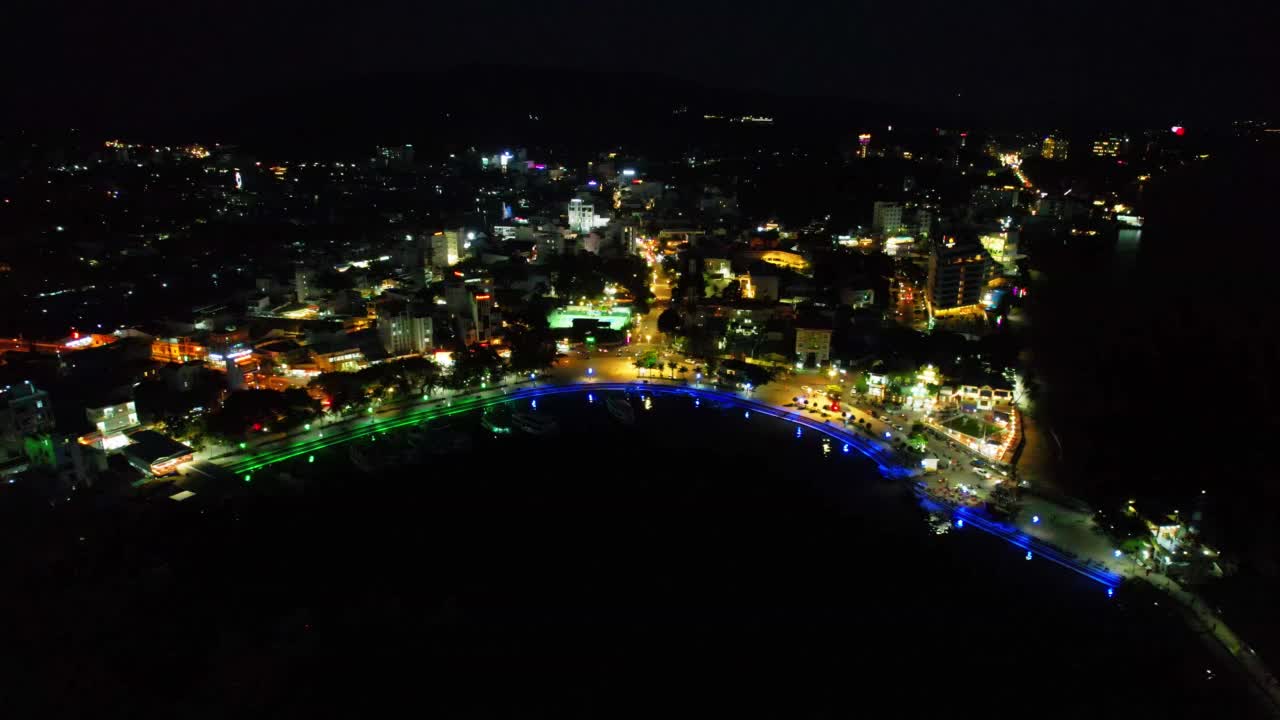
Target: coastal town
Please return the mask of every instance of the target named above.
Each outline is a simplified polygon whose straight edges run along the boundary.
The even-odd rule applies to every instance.
[[[1085,133],[1048,128],[1016,133],[964,128],[859,127],[827,153],[770,137],[771,117],[709,114],[689,121],[750,133],[731,147],[665,153],[628,148],[371,145],[359,151],[292,155],[203,141],[168,146],[137,138],[41,137],[4,182],[1,210],[10,240],[0,258],[0,279],[11,307],[0,342],[0,503],[22,513],[129,507],[148,514],[215,506],[285,485],[279,464],[356,440],[464,412],[482,413],[486,433],[551,433],[555,420],[504,407],[561,391],[597,394],[620,423],[643,422],[646,394],[679,393],[782,419],[832,440],[823,450],[862,455],[920,500],[923,533],[983,532],[1096,583],[1098,592],[1120,599],[1135,583],[1151,586],[1184,608],[1188,622],[1233,657],[1261,693],[1280,701],[1280,690],[1257,651],[1202,592],[1250,568],[1247,550],[1221,539],[1218,488],[1132,484],[1100,490],[1074,480],[1054,416],[1042,410],[1050,378],[1036,336],[1055,331],[1056,282],[1079,258],[1123,268],[1143,244],[1145,187],[1206,159],[1216,144],[1255,138],[1263,128],[1239,124],[1226,139],[1196,135],[1179,126]],[[369,474],[391,472],[403,456],[351,446],[352,461]],[[412,440],[464,453],[467,442],[440,435]]]

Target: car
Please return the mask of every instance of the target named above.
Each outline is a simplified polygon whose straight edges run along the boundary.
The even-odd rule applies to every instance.
[[[974,473],[982,477],[987,478],[991,478],[991,474],[989,471],[979,468],[974,469]]]
[[[978,459],[974,459],[976,460],[971,461],[971,465],[976,468],[981,468],[986,467],[986,463],[983,461]]]

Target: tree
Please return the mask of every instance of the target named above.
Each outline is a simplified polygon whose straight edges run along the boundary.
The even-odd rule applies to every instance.
[[[461,352],[453,353],[455,364],[451,378],[451,385],[458,389],[463,389],[477,386],[483,382],[487,382],[504,369],[503,361],[491,347],[482,347],[478,345],[473,345]]]
[[[245,390],[232,393],[223,404],[219,411],[209,417],[208,426],[210,435],[229,441],[237,440],[252,430],[286,430],[312,418],[318,410],[318,405],[306,392],[299,389],[293,389],[283,392],[264,390]]]
[[[360,403],[364,398],[364,388],[354,373],[331,372],[322,374],[311,381],[309,386],[320,390],[329,399],[331,410],[340,412],[346,408]]]
[[[508,339],[511,349],[510,366],[513,371],[521,372],[540,371],[550,367],[555,361],[555,346],[549,331],[527,329],[510,332]]]
[[[434,361],[424,357],[411,357],[396,363],[392,364],[402,387],[405,392],[413,394],[429,395],[441,385],[440,368]]]
[[[659,358],[657,351],[653,350],[648,350],[638,356],[636,361],[638,366],[648,370],[657,368],[661,368],[662,364]]]
[[[916,421],[911,425],[910,431],[912,435],[922,435],[926,432],[926,427],[923,422]]]
[[[657,327],[660,332],[666,334],[676,334],[683,328],[683,320],[681,315],[677,309],[673,308],[668,308],[659,315],[657,322]]]
[[[927,447],[927,438],[921,434],[912,434],[908,441],[908,445],[913,449],[919,452],[924,452]]]
[[[855,391],[860,395],[864,395],[870,390],[865,372],[859,375],[859,376],[855,384]]]
[[[679,366],[678,371],[682,376],[686,375],[689,371],[689,368],[684,366]]]
[[[666,365],[671,374],[671,377],[674,378],[675,376],[675,371],[678,366],[678,364],[674,362],[667,362]]]

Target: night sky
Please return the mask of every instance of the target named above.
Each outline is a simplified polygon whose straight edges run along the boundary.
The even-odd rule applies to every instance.
[[[451,3],[323,2],[258,3],[144,1],[8,10],[3,66],[12,79],[8,112],[17,123],[83,122],[107,112],[126,117],[181,116],[289,87],[320,86],[333,77],[390,71],[431,73],[473,64],[651,72],[715,88],[761,90],[780,95],[817,95],[986,114],[1001,120],[1039,120],[1067,110],[1100,124],[1124,120],[1162,123],[1243,119],[1275,112],[1278,101],[1268,84],[1280,60],[1273,38],[1280,12],[1273,3],[1139,1],[1054,3],[1012,2],[703,2],[656,0],[622,3],[543,2],[484,0]],[[549,94],[571,91],[571,74],[544,77]]]

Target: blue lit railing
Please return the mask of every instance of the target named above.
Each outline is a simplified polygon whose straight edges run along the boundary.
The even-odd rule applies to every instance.
[[[912,471],[896,459],[890,451],[867,438],[850,432],[831,422],[809,418],[799,412],[782,409],[763,402],[714,389],[635,382],[593,382],[523,388],[491,397],[471,397],[446,406],[452,412],[461,412],[513,401],[577,392],[625,391],[658,395],[679,395],[712,399],[733,407],[745,408],[747,415],[754,412],[786,421],[819,433],[842,443],[844,451],[853,448],[874,462],[882,476],[891,479],[908,479]],[[923,499],[949,509],[960,527],[965,523],[1106,586],[1110,595],[1123,579],[1115,573],[1080,562],[1061,551],[1012,527],[994,521],[966,508],[919,493]],[[231,465],[238,472],[254,470],[341,442],[357,439],[434,417],[443,410],[441,405],[395,418],[389,418],[379,424],[345,430],[337,437],[309,441],[295,445],[287,452],[266,458],[252,457]]]

